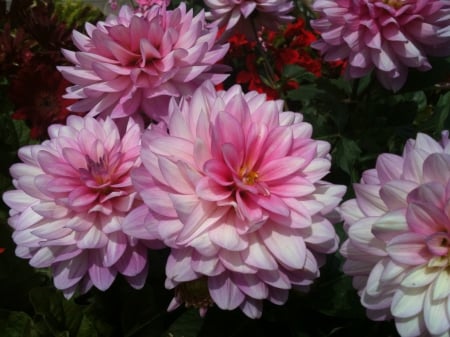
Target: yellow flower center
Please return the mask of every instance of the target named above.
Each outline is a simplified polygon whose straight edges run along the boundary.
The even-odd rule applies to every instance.
[[[111,176],[110,176],[108,160],[104,155],[97,161],[95,161],[86,155],[87,168],[83,168],[79,169],[81,175],[81,179],[87,181],[93,181],[98,185],[94,187],[90,186],[95,191],[105,195],[109,194],[112,190],[110,185],[111,183]]]
[[[402,6],[406,3],[406,0],[382,0],[382,2],[396,9],[400,8]]]
[[[245,166],[244,166],[240,169],[239,174],[239,175],[244,183],[244,184],[249,185],[254,185],[257,181],[259,177],[258,173],[256,171],[250,170]]]
[[[91,174],[93,179],[100,185],[105,183],[108,182],[109,178],[108,165],[107,161],[104,156],[101,157],[98,162],[93,161],[89,156],[86,156],[88,170]]]

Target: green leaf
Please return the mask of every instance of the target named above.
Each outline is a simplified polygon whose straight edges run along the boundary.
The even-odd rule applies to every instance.
[[[166,307],[167,304],[161,305],[155,297],[155,292],[162,290],[158,289],[154,289],[152,284],[148,283],[143,288],[138,290],[130,288],[128,285],[123,284],[123,287],[119,287],[120,293],[115,296],[120,296],[121,302],[121,322],[122,328],[126,337],[135,337],[158,336],[168,327],[163,325],[167,314]]]
[[[34,326],[33,321],[25,312],[9,311],[0,309],[0,336],[11,337],[38,337],[39,335]]]
[[[48,287],[34,288],[30,292],[30,300],[37,314],[43,319],[54,336],[77,336],[79,330],[83,319],[83,314],[82,307],[78,305],[71,300],[66,300],[58,290]]]
[[[81,320],[77,333],[75,337],[95,337],[106,336],[104,335],[100,335],[98,334],[94,324],[93,323],[88,317],[84,315]]]
[[[439,97],[434,110],[433,117],[431,123],[432,130],[440,132],[441,130],[450,128],[450,92],[447,92]]]
[[[90,4],[86,1],[82,0],[55,0],[55,12],[60,20],[66,23],[69,27],[82,28],[86,22],[90,22],[94,23],[104,18],[104,15],[101,10]]]
[[[284,66],[282,73],[282,78],[285,79],[292,79],[296,80],[301,83],[306,81],[309,82],[313,82],[316,78],[316,76],[302,67],[298,65],[292,64],[288,64]]]
[[[167,331],[162,337],[196,337],[201,329],[203,322],[203,318],[199,314],[198,309],[193,308],[187,310],[171,325]]]
[[[333,160],[337,165],[340,168],[352,178],[352,182],[357,180],[357,175],[356,164],[359,159],[361,154],[361,150],[356,141],[345,137],[341,137],[338,141],[334,149],[332,154]]]
[[[364,318],[365,314],[364,310],[360,303],[359,297],[357,295],[355,290],[352,285],[351,278],[342,274],[337,276],[324,278],[322,282],[318,282],[317,286],[314,290],[315,294],[314,298],[315,300],[313,306],[317,311],[332,317],[347,318]]]
[[[287,93],[287,98],[294,101],[305,101],[314,99],[321,95],[325,93],[325,91],[321,89],[320,89],[314,84],[308,84],[306,85],[302,85],[297,89],[292,90]]]
[[[369,74],[359,79],[359,81],[357,89],[357,94],[358,96],[362,94],[364,91],[368,89],[372,81],[372,77],[371,74]]]

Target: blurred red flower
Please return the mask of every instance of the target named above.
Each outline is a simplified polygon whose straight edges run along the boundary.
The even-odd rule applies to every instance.
[[[30,128],[30,136],[35,139],[47,138],[47,129],[50,124],[57,123],[64,123],[66,118],[70,112],[66,108],[75,101],[61,98],[69,84],[57,70],[54,62],[43,57],[34,57],[28,63],[21,67],[17,73],[11,80],[9,96],[15,108],[12,118],[19,120],[25,120]]]
[[[235,82],[241,84],[248,90],[254,90],[267,95],[269,99],[277,99],[281,97],[283,92],[298,88],[301,84],[294,78],[286,78],[283,73],[287,65],[297,65],[318,77],[322,75],[322,69],[325,65],[321,58],[310,46],[317,38],[315,34],[305,26],[304,18],[298,18],[295,22],[287,24],[284,28],[278,31],[264,30],[260,32],[262,44],[258,45],[256,41],[250,41],[241,33],[236,33],[228,39],[230,50],[224,62],[231,65],[236,71],[233,78]],[[329,67],[334,68],[334,65],[325,64]]]

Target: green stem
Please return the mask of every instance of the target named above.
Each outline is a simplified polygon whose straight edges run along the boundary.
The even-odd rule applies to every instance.
[[[276,77],[269,59],[267,55],[266,51],[261,43],[260,38],[259,40],[258,34],[255,23],[252,17],[250,17],[250,20],[252,29],[256,43],[256,47],[258,52],[263,59],[264,69],[265,72],[270,82],[271,87],[275,89],[277,89],[276,84]]]

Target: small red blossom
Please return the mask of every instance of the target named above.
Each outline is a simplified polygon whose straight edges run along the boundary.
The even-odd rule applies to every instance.
[[[298,19],[294,22],[290,23],[286,25],[286,28],[284,32],[284,37],[288,39],[291,39],[297,36],[299,31],[303,31],[305,27],[305,24],[303,19]]]
[[[240,32],[235,34],[228,39],[230,50],[224,61],[235,69],[234,80],[248,90],[254,90],[260,93],[264,93],[271,99],[281,98],[285,92],[298,88],[300,84],[296,78],[286,78],[283,74],[287,65],[298,65],[318,77],[322,76],[323,72],[336,74],[342,65],[328,65],[311,47],[311,43],[317,40],[317,35],[306,27],[304,18],[298,18],[295,22],[287,24],[283,29],[277,30],[262,29],[258,33],[259,41],[249,41],[245,35]],[[231,80],[225,83],[232,83]],[[265,55],[261,55],[262,50]]]

